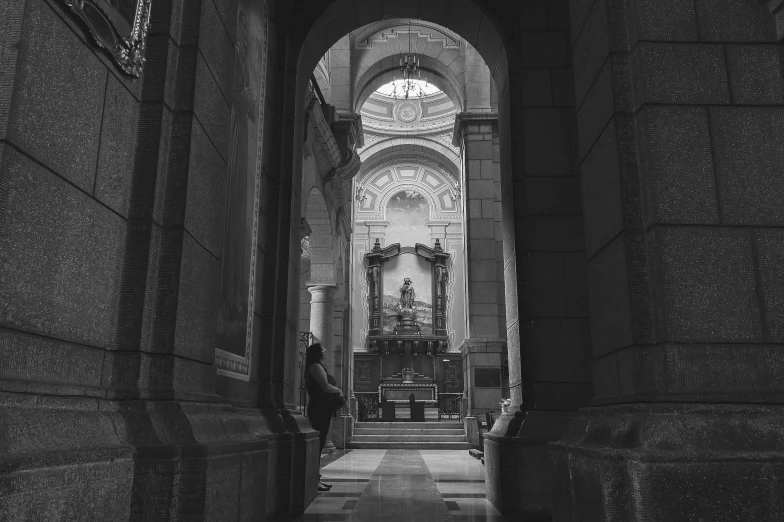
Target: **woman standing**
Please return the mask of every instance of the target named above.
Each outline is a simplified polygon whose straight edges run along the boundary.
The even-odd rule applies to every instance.
[[[317,343],[306,348],[305,371],[305,382],[309,399],[307,410],[307,415],[313,429],[319,431],[320,439],[320,453],[324,448],[329,430],[333,412],[328,402],[328,397],[333,394],[341,394],[341,390],[332,384],[336,382],[333,377],[327,373],[323,365],[327,354],[327,350]],[[319,481],[318,491],[328,491],[332,486]]]

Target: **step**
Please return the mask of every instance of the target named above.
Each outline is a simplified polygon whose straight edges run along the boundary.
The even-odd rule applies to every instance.
[[[348,446],[349,449],[416,449],[439,450],[464,450],[471,449],[471,444],[467,442],[351,442]]]
[[[457,435],[365,435],[363,434],[359,435],[355,434],[352,438],[352,442],[441,442],[466,442],[465,434]]]
[[[352,431],[354,436],[361,435],[443,435],[447,436],[452,435],[464,435],[464,429],[441,429],[435,430],[428,428],[411,428],[413,429],[395,428],[380,429],[372,428],[356,428]]]
[[[463,430],[463,423],[435,422],[356,422],[354,425],[354,430],[366,428],[381,429],[421,429],[425,428],[430,429],[458,429]]]
[[[471,444],[467,442],[357,442],[353,441],[348,444],[349,449],[429,449],[434,450],[438,449],[449,450],[466,450],[471,449]]]

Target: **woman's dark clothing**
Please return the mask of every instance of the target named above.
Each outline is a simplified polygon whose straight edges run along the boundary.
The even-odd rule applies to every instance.
[[[311,375],[309,365],[305,372],[305,383],[309,399],[307,410],[307,415],[313,429],[319,431],[320,437],[320,451],[324,448],[331,423],[332,413],[327,402],[328,393],[324,391]],[[328,383],[334,386],[336,381],[333,376],[327,373],[327,379]]]

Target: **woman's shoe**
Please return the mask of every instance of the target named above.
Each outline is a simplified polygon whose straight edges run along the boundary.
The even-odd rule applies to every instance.
[[[332,488],[325,485],[322,485],[320,482],[318,486],[318,491],[321,492],[327,492]]]
[[[324,487],[328,489],[328,490],[332,488],[332,485],[319,481],[319,485],[320,487]]]

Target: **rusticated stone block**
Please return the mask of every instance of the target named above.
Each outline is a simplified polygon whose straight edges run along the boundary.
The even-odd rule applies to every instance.
[[[782,450],[781,406],[669,406],[642,405],[584,409],[571,424],[562,440],[549,445],[554,457],[552,492],[554,521],[592,520],[675,520],[700,519],[721,521],[738,520],[777,520],[784,516],[777,492],[781,489],[779,476],[784,470],[781,463]]]
[[[134,175],[134,170],[139,106],[135,99],[115,77],[110,74],[108,81],[101,132],[100,147],[95,185],[95,197],[124,217],[128,217],[128,208],[130,201],[130,188]]]
[[[230,109],[226,99],[219,89],[215,80],[203,58],[199,53],[196,65],[195,90],[193,108],[196,117],[216,149],[225,161],[228,157],[228,145]]]
[[[227,31],[221,20],[214,2],[201,2],[202,9],[200,19],[198,46],[222,93],[227,97],[232,79],[232,60],[226,58],[235,56],[231,40]],[[237,24],[236,20],[229,23]]]
[[[676,44],[640,43],[633,54],[640,60],[637,64],[643,83],[642,102],[666,104],[722,104],[730,102],[730,97],[723,49],[719,46],[711,46],[696,44]]]
[[[726,49],[733,104],[744,104],[767,105],[784,103],[784,81],[782,77],[781,51],[779,45],[727,45]]]
[[[14,331],[1,329],[0,336],[0,380],[21,381],[29,383],[44,383],[48,391],[68,395],[81,395],[102,396],[101,388],[104,384],[102,373],[106,351],[99,349],[87,347]],[[7,383],[3,388],[8,389]]]
[[[591,380],[590,369],[591,355],[590,336],[588,319],[581,318],[567,319],[545,319],[541,318],[534,321],[533,328],[533,339],[534,377],[537,382],[587,382]]]
[[[775,346],[765,345],[710,344],[667,344],[647,347],[634,346],[617,352],[618,366],[617,374],[620,378],[619,395],[626,400],[712,402],[768,402],[779,401],[784,394],[780,390],[784,389],[784,358]],[[609,399],[597,403],[607,403]]]
[[[527,252],[539,250],[550,251],[584,251],[582,216],[552,216],[534,215],[515,221],[517,248],[522,251]]]
[[[565,290],[566,312],[567,317],[589,317],[589,305],[587,281],[587,264],[584,253],[580,252],[578,253],[564,253],[563,255],[565,274]]]
[[[654,312],[657,338],[664,341],[717,342],[747,342],[762,341],[759,304],[757,296],[750,233],[746,230],[706,228],[660,228],[648,234],[647,241],[650,254],[651,282],[655,297]]]
[[[25,12],[18,58],[13,102],[8,120],[7,139],[39,161],[88,193],[93,193],[104,96],[106,90],[107,72],[101,63],[49,6],[42,2],[29,2]]]
[[[583,103],[578,105],[577,118],[577,131],[578,159],[582,160],[591,150],[594,143],[607,126],[616,111],[615,100],[613,96],[613,69],[615,60],[608,59],[600,71],[593,86],[586,95]]]
[[[775,36],[768,28],[768,21],[769,13],[761,6],[756,5],[752,2],[738,2],[734,0],[699,0],[695,3],[701,39],[705,41],[731,41],[740,42],[775,41]]]
[[[565,290],[563,254],[550,252],[534,252],[526,256],[526,271],[520,275],[528,284],[532,315],[536,317],[561,317],[566,315],[564,294]]]
[[[153,216],[156,224],[166,227],[183,225],[185,216],[187,193],[188,170],[190,163],[191,136],[193,124],[193,114],[188,112],[171,112],[164,109],[160,125],[162,129],[160,141],[160,149],[157,159],[157,170]]]
[[[224,448],[225,453],[210,454],[217,449],[196,446],[183,448],[183,455],[181,467],[180,488],[178,494],[178,518],[182,520],[235,520],[238,516],[239,504],[237,500],[237,492],[240,488],[241,466],[240,444],[234,444],[232,449]]]
[[[594,356],[600,356],[631,344],[632,340],[632,324],[626,255],[624,237],[617,238],[607,247],[588,262],[587,269],[590,307],[591,331]]]
[[[636,15],[634,19],[637,40],[672,41],[692,41],[697,40],[697,21],[693,3],[676,0],[634,0],[634,8],[626,12]]]
[[[571,10],[572,16],[572,32],[574,43],[572,64],[574,64],[576,101],[578,107],[582,104],[595,79],[611,50],[610,35],[610,25],[607,14],[606,3],[591,3],[572,0]]]
[[[605,129],[580,167],[582,186],[582,203],[585,226],[585,241],[586,255],[590,258],[620,232],[623,227],[621,188],[616,128],[614,123],[610,123]]]
[[[753,232],[753,238],[756,252],[757,268],[760,283],[759,290],[761,297],[763,317],[763,325],[766,341],[776,343],[784,343],[784,272],[781,264],[784,257],[784,231],[772,229],[760,229]]]
[[[111,347],[115,345],[117,303],[119,284],[119,268],[123,252],[125,231],[122,219],[63,180],[9,147],[4,147],[0,170],[0,208],[3,212],[3,226],[0,230],[0,249],[4,254],[4,261],[0,266],[0,302],[4,303],[0,324],[46,334],[55,338],[97,346]]]
[[[106,520],[127,520],[129,516],[133,475],[133,450],[119,439],[114,422],[121,419],[109,412],[100,411],[96,399],[49,397],[31,394],[4,394],[0,399],[0,416],[6,436],[0,443],[4,469],[0,476],[0,519],[16,522],[31,520],[84,520],[94,522]]]
[[[784,179],[780,174],[784,156],[784,108],[776,107],[740,107],[736,108],[710,108],[710,113],[716,163],[716,168],[723,223],[731,225],[752,225],[779,226],[784,224],[784,201],[781,196],[784,192]]]
[[[640,112],[637,120],[640,168],[640,174],[643,184],[647,212],[646,219],[648,226],[655,223],[692,224],[719,224],[718,205],[713,166],[707,110],[703,108],[660,107],[646,107]]]
[[[215,400],[215,368],[211,365],[184,358],[165,355],[152,355],[142,354],[139,373],[139,387],[142,397],[153,399],[180,399]]]
[[[156,447],[138,448],[135,459],[130,521],[134,522],[148,520],[176,520],[179,505],[178,492],[180,487],[181,471],[181,449],[175,446],[167,447],[160,446]]]
[[[569,109],[553,108],[528,108],[523,111],[524,138],[525,156],[525,171],[527,175],[571,175],[570,127]]]
[[[211,144],[197,120],[193,121],[192,143],[187,188],[187,204],[185,214],[185,227],[194,237],[201,244],[214,256],[220,258],[222,254],[225,219],[226,171],[226,164]]]
[[[243,451],[242,457],[241,486],[241,491],[239,511],[239,520],[263,520],[266,515],[266,495],[262,494],[267,488],[267,475],[266,471],[269,465],[267,448],[250,451]]]

